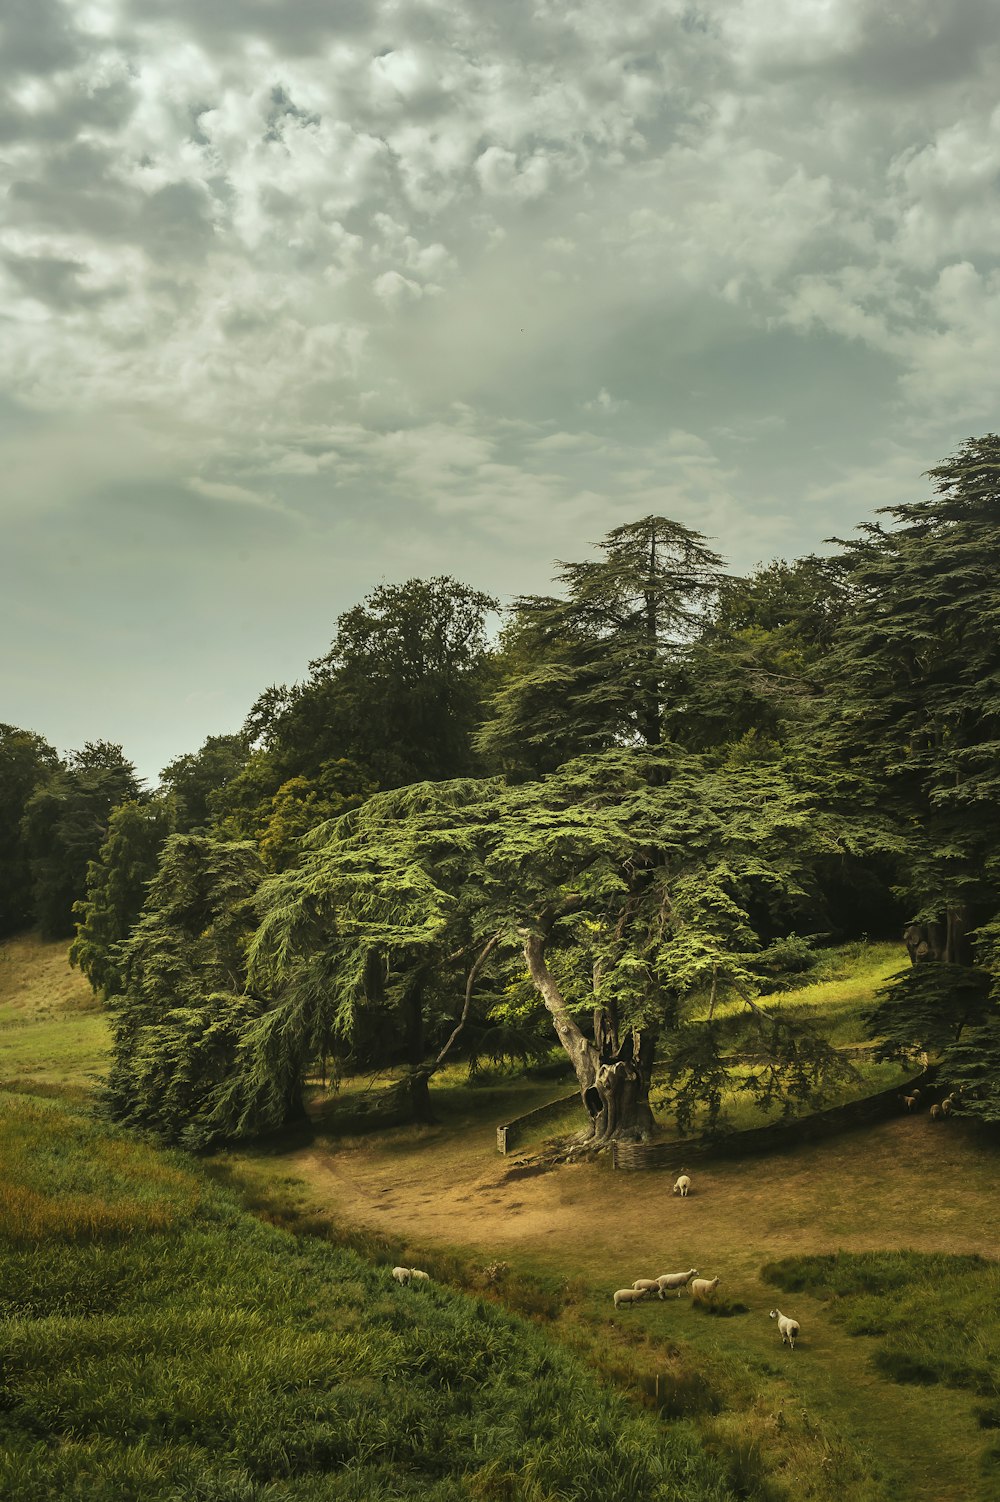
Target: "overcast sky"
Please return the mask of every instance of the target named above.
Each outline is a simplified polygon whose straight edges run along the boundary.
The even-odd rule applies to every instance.
[[[264,686],[300,678],[329,644],[337,614],[382,582],[446,572],[501,596],[547,589],[553,558],[578,559],[611,527],[656,510],[704,531],[736,570],[815,549],[892,501],[927,494],[923,472],[971,435],[995,430],[1000,370],[1000,30],[995,0],[531,0],[4,0],[2,30],[0,310],[0,719],[42,732],[62,751],[96,738],[120,741],[146,777],[211,734],[236,729]]]

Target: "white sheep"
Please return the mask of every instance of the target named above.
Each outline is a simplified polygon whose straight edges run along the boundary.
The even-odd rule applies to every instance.
[[[770,1311],[770,1318],[777,1319],[779,1331],[781,1335],[782,1344],[787,1342],[793,1351],[795,1339],[799,1336],[800,1328],[798,1321],[782,1314],[780,1310],[775,1308]]]
[[[411,1281],[430,1282],[430,1276],[427,1272],[414,1268],[409,1269]]]
[[[656,1279],[656,1284],[659,1290],[659,1298],[663,1299],[667,1290],[677,1290],[677,1297],[680,1298],[684,1289],[693,1278],[697,1277],[697,1269],[692,1268],[686,1273],[673,1273],[662,1275]]]
[[[392,1269],[392,1277],[401,1285],[405,1285],[409,1283],[411,1278],[411,1269],[401,1266],[397,1266]]]
[[[632,1286],[636,1290],[651,1293],[658,1290],[659,1285],[657,1279],[636,1279]]]
[[[702,1301],[712,1298],[721,1279],[717,1276],[712,1279],[696,1278],[692,1281],[690,1286],[692,1299],[696,1301]]]
[[[675,1181],[672,1192],[676,1195],[678,1194],[682,1197],[686,1197],[689,1193],[691,1182],[690,1176],[686,1172],[682,1172]]]
[[[907,1111],[911,1112],[919,1108],[920,1101],[918,1094],[904,1094],[901,1099],[905,1106]]]
[[[944,1113],[941,1105],[937,1103],[933,1103],[930,1108],[929,1115],[932,1120],[939,1120],[943,1118]]]
[[[617,1290],[613,1296],[614,1305],[616,1309],[623,1305],[629,1306],[647,1297],[649,1290],[630,1288]]]

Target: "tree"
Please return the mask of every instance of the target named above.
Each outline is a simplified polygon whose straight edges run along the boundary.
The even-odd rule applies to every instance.
[[[470,742],[489,682],[490,659],[485,632],[486,616],[498,607],[495,599],[446,576],[378,587],[362,603],[340,616],[330,652],[310,664],[310,679],[289,689],[272,687],[254,704],[245,729],[271,758],[278,779],[270,794],[292,777],[316,778],[322,767],[345,757],[358,763],[368,780],[390,787],[427,779],[445,779],[472,773],[479,766]]]
[[[69,953],[70,963],[79,967],[95,991],[110,996],[121,990],[122,978],[115,948],[127,937],[143,908],[148,884],[155,874],[163,844],[172,831],[173,807],[163,799],[146,801],[130,800],[113,809],[109,818],[107,836],[95,860],[89,862],[85,897],[74,905],[78,929]]]
[[[0,724],[0,936],[12,933],[30,924],[33,914],[29,854],[22,827],[25,808],[34,791],[58,769],[59,761],[54,749],[38,734],[6,724]]]
[[[790,563],[778,559],[743,578],[725,578],[688,657],[684,688],[668,721],[673,737],[695,750],[744,740],[760,748],[774,742],[786,743],[814,723],[823,686],[821,668],[846,611],[849,594],[839,561],[810,555]]]
[[[116,954],[116,970],[122,984],[119,994],[111,998],[113,1059],[104,1101],[112,1117],[126,1124],[152,1130],[166,1140],[200,1148],[218,1139],[217,1111],[221,1094],[239,1131],[251,1133],[261,1125],[281,1125],[302,1115],[301,1078],[288,1079],[277,1062],[259,1084],[267,1108],[261,1121],[245,1105],[255,1082],[240,1067],[241,1054],[267,1017],[267,1000],[247,990],[246,949],[256,921],[253,898],[265,871],[254,845],[219,842],[200,835],[172,835],[166,842],[157,874],[151,882],[144,913]]]
[[[810,905],[810,865],[818,853],[841,846],[846,836],[782,770],[755,768],[733,773],[679,753],[635,749],[585,757],[540,780],[509,787],[499,780],[422,785],[379,795],[314,836],[300,866],[261,887],[262,922],[250,949],[249,982],[273,998],[276,1038],[286,1009],[293,1036],[350,1038],[360,1014],[378,1005],[398,1008],[433,975],[446,976],[461,963],[465,993],[454,983],[455,1015],[466,1016],[473,987],[487,964],[501,964],[514,976],[525,967],[577,1075],[595,1144],[650,1131],[649,1083],[657,1040],[668,1033],[699,1044],[675,1052],[671,1065],[682,1117],[694,1095],[705,1095],[717,1115],[719,1082],[726,1076],[723,1031],[711,1013],[697,1023],[684,1010],[695,996],[739,995],[764,1030],[769,1060],[750,1084],[762,1101],[811,1097],[842,1068],[836,1056],[816,1036],[796,1035],[779,1015],[760,1005],[754,965],[765,917],[780,930]]]
[[[37,788],[26,804],[21,828],[31,871],[34,916],[43,935],[50,938],[67,937],[74,932],[73,903],[85,896],[88,864],[95,859],[106,836],[112,809],[141,795],[134,765],[124,757],[121,746],[103,742],[87,743],[81,751],[71,752],[66,763]]]
[[[242,771],[251,753],[245,735],[241,734],[209,736],[198,752],[180,756],[167,765],[160,773],[161,790],[174,798],[174,822],[179,833],[206,829],[212,821],[214,799]]]
[[[566,590],[565,598],[525,596],[515,601],[505,648],[515,670],[492,699],[492,713],[475,738],[478,750],[494,764],[517,773],[551,770],[574,755],[621,745],[657,745],[664,738],[682,669],[705,608],[715,597],[723,578],[719,557],[706,546],[702,535],[664,517],[650,516],[612,530],[600,545],[605,557],[599,561],[559,564],[558,578]]]
[[[863,525],[858,540],[840,543],[851,601],[825,664],[827,745],[870,785],[907,834],[907,857],[901,877],[917,923],[930,924],[931,949],[951,964],[971,964],[974,958],[973,929],[994,916],[998,907],[996,853],[1000,844],[1000,630],[1000,437],[971,438],[958,453],[930,473],[935,493],[930,499],[882,509],[891,522]]]
[[[377,790],[357,764],[345,758],[322,764],[313,779],[302,776],[289,778],[272,791],[276,762],[269,751],[254,752],[246,766],[225,788],[212,795],[213,831],[220,838],[234,840],[255,839],[270,870],[283,870],[298,859],[302,837],[312,829],[358,805]]]

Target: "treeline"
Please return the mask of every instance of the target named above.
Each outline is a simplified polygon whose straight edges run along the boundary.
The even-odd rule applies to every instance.
[[[791,1029],[766,995],[829,938],[907,930],[915,966],[879,1003],[870,1026],[894,1048],[921,1046],[938,1053],[975,1114],[1000,1116],[1000,1018],[993,990],[1000,963],[1000,438],[988,434],[930,473],[930,498],[888,509],[830,554],[774,563],[735,578],[697,532],[654,515],[611,531],[589,560],[559,564],[555,594],[515,599],[496,641],[486,629],[498,602],[447,577],[380,588],[338,619],[333,643],[300,683],[263,692],[238,735],[217,736],[165,768],[155,794],[143,795],[119,746],[89,745],[63,762],[31,732],[0,728],[0,923],[75,935],[72,956],[113,1005],[118,1043],[109,1099],[116,1116],[192,1144],[278,1125],[301,1111],[303,1079],[319,1059],[408,1064],[415,1111],[429,1112],[428,1084],[458,1028],[472,1054],[530,1055],[551,1028],[575,1067],[596,1139],[649,1130],[648,1082],[655,1053],[675,1083],[674,1107],[682,1121],[697,1100],[716,1110],[726,1079],[727,1023],[715,1014],[718,999],[741,999],[771,1063],[749,1082],[763,1103],[819,1095],[842,1066],[818,1038]]]

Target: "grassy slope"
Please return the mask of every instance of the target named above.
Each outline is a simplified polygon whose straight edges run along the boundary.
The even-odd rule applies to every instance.
[[[252,1218],[186,1161],[110,1132],[57,1103],[7,1095],[0,1117],[0,1495],[42,1501],[86,1496],[90,1502],[196,1497],[228,1502],[308,1502],[312,1499],[523,1499],[589,1502],[735,1502],[719,1465],[704,1457],[690,1432],[663,1425],[602,1388],[579,1360],[497,1306],[434,1286],[400,1288],[389,1272],[349,1250],[289,1235]]]
[[[65,943],[48,943],[31,934],[0,941],[0,1086],[83,1100],[91,1093],[108,1059],[110,1039],[106,1015],[81,973],[68,967]]]

